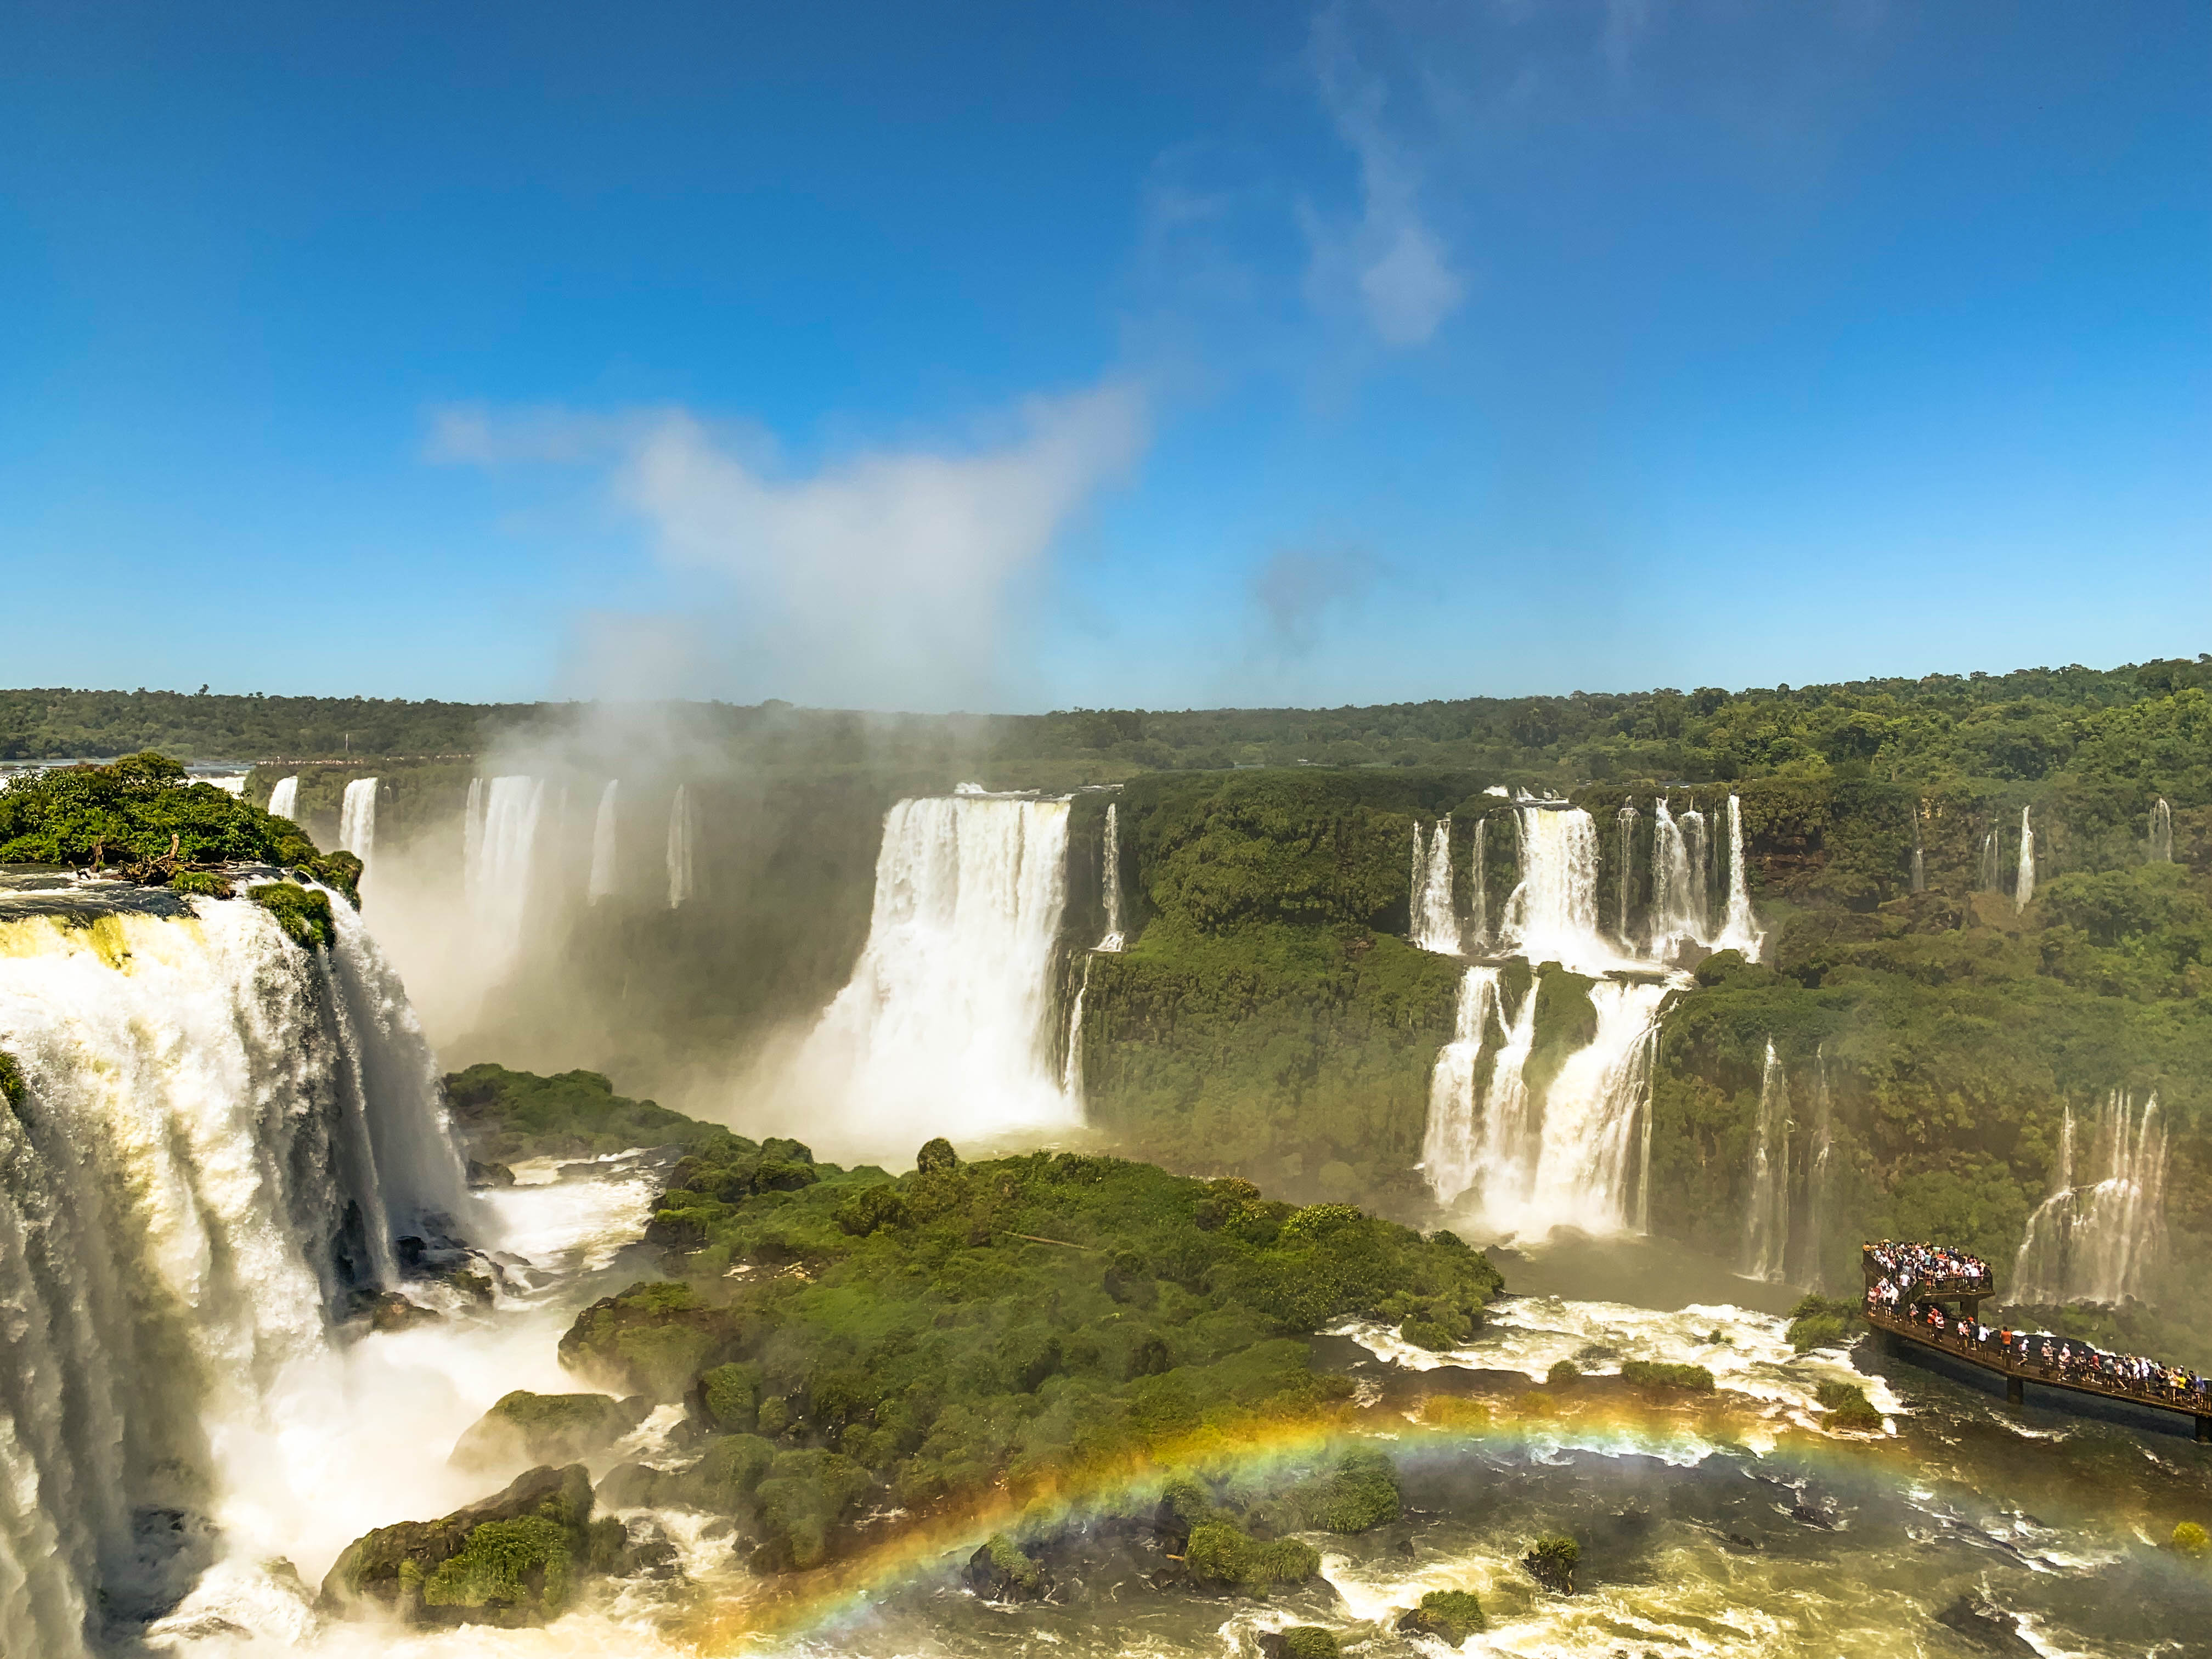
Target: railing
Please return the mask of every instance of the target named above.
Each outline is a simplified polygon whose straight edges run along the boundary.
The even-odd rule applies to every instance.
[[[1867,1310],[1869,1322],[2013,1378],[2199,1415],[2212,1412],[2212,1401],[2203,1382],[2175,1387],[2162,1372],[2146,1382],[2077,1363],[2065,1366],[2040,1358],[2041,1333],[2033,1337],[2033,1348],[2008,1348],[1993,1338],[1987,1343],[1959,1335],[1950,1320],[1938,1325],[1881,1309]],[[2078,1353],[2082,1346],[2071,1345]]]

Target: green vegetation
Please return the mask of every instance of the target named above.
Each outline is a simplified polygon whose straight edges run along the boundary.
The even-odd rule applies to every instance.
[[[1844,1346],[1856,1338],[1863,1319],[1858,1302],[1827,1298],[1809,1294],[1792,1308],[1787,1337],[1796,1352],[1802,1353],[1816,1348]]]
[[[399,1522],[371,1531],[343,1552],[323,1583],[319,1606],[330,1613],[376,1608],[417,1626],[453,1626],[472,1623],[513,1626],[542,1624],[566,1608],[576,1582],[597,1553],[605,1558],[607,1540],[594,1539],[591,1518],[592,1493],[585,1468],[532,1468],[501,1492],[434,1522]]]
[[[1443,1643],[1447,1648],[1458,1649],[1473,1635],[1486,1628],[1486,1622],[1479,1599],[1474,1593],[1462,1590],[1434,1590],[1425,1594],[1419,1606],[1402,1615],[1396,1625],[1401,1633],[1429,1636]]]
[[[2176,1523],[2171,1536],[2172,1546],[2178,1552],[2191,1557],[2203,1557],[2212,1546],[2212,1536],[2203,1525],[2194,1522],[2185,1521]]]
[[[1573,1361],[1564,1358],[1555,1362],[1548,1370],[1547,1382],[1553,1386],[1568,1385],[1578,1381],[1582,1374],[1580,1369]]]
[[[446,1076],[443,1082],[453,1119],[472,1160],[507,1163],[542,1157],[592,1158],[640,1147],[693,1144],[718,1138],[723,1131],[647,1101],[635,1101],[616,1095],[608,1079],[594,1072],[575,1071],[545,1077],[485,1063]]]
[[[317,848],[299,829],[210,785],[187,783],[182,765],[156,752],[133,754],[110,765],[72,767],[15,781],[0,793],[0,861],[125,868],[142,879],[164,882],[177,867],[234,862],[259,862],[306,867],[318,861]]]
[[[908,1176],[820,1164],[797,1142],[756,1143],[719,1131],[680,1163],[651,1226],[675,1278],[634,1286],[585,1310],[561,1342],[564,1364],[623,1393],[690,1401],[717,1431],[703,1468],[672,1478],[629,1468],[608,1477],[626,1501],[685,1501],[736,1516],[764,1569],[803,1565],[837,1552],[864,1498],[925,1513],[1008,1489],[1018,1496],[1085,1468],[1106,1469],[1284,1418],[1323,1418],[1349,1388],[1312,1368],[1304,1336],[1349,1318],[1425,1318],[1472,1330],[1500,1280],[1486,1260],[1445,1235],[1431,1240],[1341,1204],[1299,1207],[1264,1199],[1249,1182],[1189,1180],[1119,1159],[1044,1153],[963,1164],[939,1141]],[[1379,1452],[1356,1447],[1326,1457],[1280,1492],[1248,1499],[1260,1527],[1363,1530],[1399,1513],[1395,1470]],[[1209,1533],[1210,1559],[1239,1582],[1285,1571],[1296,1551]],[[1195,1519],[1243,1528],[1239,1512],[1213,1513],[1210,1497]],[[710,1473],[720,1455],[743,1472],[726,1480]]]
[[[12,1113],[20,1110],[27,1096],[27,1086],[18,1061],[12,1055],[0,1050],[0,1099]]]
[[[1573,1594],[1573,1576],[1579,1562],[1579,1545],[1571,1537],[1553,1534],[1539,1537],[1522,1558],[1522,1566],[1545,1588],[1560,1595]]]
[[[270,912],[288,936],[306,949],[327,949],[336,943],[336,927],[327,894],[290,882],[269,882],[248,889],[249,900]]]
[[[1885,1420],[1882,1415],[1868,1400],[1862,1385],[1832,1381],[1820,1383],[1815,1390],[1818,1402],[1828,1413],[1831,1427],[1863,1432],[1881,1432]]]
[[[1337,1636],[1324,1627],[1310,1626],[1289,1626],[1278,1632],[1261,1633],[1258,1641],[1265,1659],[1338,1659],[1341,1650]]]
[[[1036,1562],[1004,1534],[993,1534],[971,1558],[964,1574],[972,1588],[988,1599],[1005,1601],[1034,1599],[1049,1589],[1049,1577]]]
[[[1620,1374],[1623,1381],[1641,1389],[1710,1393],[1717,1387],[1711,1371],[1704,1366],[1676,1363],[1631,1360],[1623,1363]]]
[[[601,1451],[636,1425],[643,1415],[601,1394],[544,1395],[518,1390],[503,1396],[459,1438],[449,1460],[457,1468],[495,1470],[517,1465],[565,1465]]]

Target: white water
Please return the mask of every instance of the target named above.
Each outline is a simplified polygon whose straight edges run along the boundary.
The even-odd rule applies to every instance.
[[[1468,924],[1463,941],[1468,948],[1480,949],[1488,942],[1489,932],[1486,871],[1486,847],[1488,817],[1476,819],[1472,852],[1472,886]]]
[[[1784,1276],[1790,1227],[1789,1158],[1790,1102],[1786,1078],[1771,1040],[1766,1048],[1750,1170],[1741,1270],[1747,1277],[1778,1282]]]
[[[1650,936],[1651,955],[1661,960],[1669,959],[1681,945],[1702,944],[1705,931],[1705,887],[1702,859],[1693,857],[1684,824],[1674,818],[1664,797],[1656,799],[1652,860],[1652,908]],[[1697,819],[1693,811],[1685,819]]]
[[[1720,933],[1712,942],[1716,950],[1737,950],[1748,960],[1757,961],[1764,938],[1750,904],[1740,799],[1732,793],[1726,803],[1729,836],[1727,884],[1723,924]]]
[[[2173,860],[2172,811],[2169,803],[2161,796],[2155,802],[2151,814],[2148,846],[2148,860],[2152,862],[2170,863]]]
[[[1462,948],[1459,924],[1455,909],[1450,854],[1450,817],[1445,816],[1426,832],[1418,820],[1413,823],[1411,885],[1411,942],[1419,949],[1447,955],[1460,955]]]
[[[1538,1159],[1530,1190],[1518,1208],[1501,1213],[1516,1236],[1534,1237],[1565,1224],[1592,1234],[1620,1232],[1630,1229],[1631,1154],[1637,1130],[1648,1109],[1650,1060],[1665,985],[1610,979],[1594,985],[1589,994],[1597,1015],[1596,1030],[1589,1044],[1569,1057],[1544,1093]]]
[[[1105,933],[1095,949],[1116,953],[1125,949],[1121,859],[1118,836],[1118,803],[1109,802],[1105,817],[1102,866]]]
[[[0,1299],[9,1310],[9,1359],[0,1382],[0,1652],[53,1659],[83,1655],[88,1607],[140,1619],[166,1608],[211,1561],[266,1581],[257,1563],[281,1554],[302,1562],[351,1520],[350,1493],[327,1490],[298,1438],[337,1364],[328,1313],[348,1282],[391,1282],[393,1236],[471,1230],[484,1219],[468,1194],[436,1101],[434,1065],[401,991],[348,905],[333,900],[338,941],[328,953],[304,952],[251,902],[198,900],[196,917],[112,915],[81,928],[37,917],[0,921],[0,1025],[29,1085],[22,1109],[0,1114]]]
[[[1091,957],[1086,954],[1080,980],[1071,1006],[1061,1077],[1061,1088],[1066,1097],[1079,1108],[1084,1097],[1082,1047],[1084,1009],[1092,964]]]
[[[1978,890],[1991,892],[1998,891],[2001,886],[1997,831],[1992,828],[1984,836],[1980,847],[1977,886]]]
[[[1640,816],[1635,807],[1625,805],[1617,811],[1616,895],[1617,898],[1615,936],[1623,951],[1634,950],[1630,933],[1630,915],[1632,884],[1631,877],[1635,828]]]
[[[1477,1070],[1498,996],[1499,969],[1476,965],[1463,973],[1456,1000],[1454,1039],[1440,1050],[1431,1076],[1430,1102],[1420,1166],[1434,1194],[1441,1202],[1450,1204],[1474,1184],[1480,1172],[1482,1093]]]
[[[2050,1304],[2079,1302],[2113,1304],[2143,1293],[2147,1276],[2155,1265],[2164,1240],[2163,1194],[2166,1158],[2166,1133],[2154,1094],[2136,1111],[2131,1096],[2115,1091],[2100,1105],[2092,1125],[2088,1155],[2077,1169],[2075,1119],[2069,1105],[2063,1115],[2059,1165],[2052,1193],[2032,1215],[2015,1263],[2014,1295],[2019,1301]]]
[[[545,793],[544,780],[524,775],[507,775],[472,781],[465,835],[467,890],[487,970],[484,983],[495,982],[518,952],[532,895],[537,840]]]
[[[2029,809],[2023,806],[2021,821],[2019,860],[2016,872],[2014,902],[2016,909],[2024,910],[2033,899],[2036,884],[2036,868],[2034,839]]]
[[[1811,1258],[1808,1268],[1800,1264],[1802,1279],[1817,1291],[1827,1288],[1827,1243],[1834,1211],[1836,1167],[1832,1103],[1826,1069],[1824,1047],[1816,1052],[1812,1153],[1807,1183],[1808,1213],[1805,1246]]]
[[[1631,965],[1600,933],[1596,889],[1599,867],[1599,836],[1589,812],[1579,808],[1527,805],[1516,809],[1521,879],[1507,900],[1498,933],[1502,947],[1535,963],[1556,961],[1578,972],[1595,974]]]
[[[279,780],[272,787],[267,809],[270,814],[289,819],[295,819],[300,778],[295,775]]]
[[[617,877],[617,781],[611,779],[602,789],[596,813],[586,893],[587,903],[609,896],[614,891]]]
[[[696,823],[687,785],[678,784],[672,803],[667,835],[666,860],[669,908],[677,908],[692,897],[696,890],[694,867]]]
[[[374,855],[378,779],[370,777],[348,782],[342,799],[337,848],[351,853],[363,862],[365,878]]]
[[[970,1142],[1011,1132],[1065,1129],[1080,1122],[1079,1109],[1052,1065],[1053,951],[1065,903],[1068,802],[964,795],[901,801],[885,817],[868,940],[849,982],[824,1012],[799,1056],[802,1077],[835,1106],[823,1128],[830,1136],[902,1159],[933,1134]]]

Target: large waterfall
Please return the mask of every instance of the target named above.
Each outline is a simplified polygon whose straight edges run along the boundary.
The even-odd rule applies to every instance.
[[[374,860],[379,780],[372,777],[349,781],[343,794],[337,846],[362,860],[365,872]]]
[[[545,793],[544,780],[526,775],[507,775],[472,781],[465,831],[466,884],[476,926],[494,978],[510,962],[519,947],[532,892],[538,836]]]
[[[1778,1281],[1784,1276],[1790,1231],[1789,1141],[1790,1105],[1785,1076],[1772,1041],[1767,1042],[1750,1166],[1741,1270],[1747,1277]]]
[[[1633,948],[1630,930],[1630,915],[1632,885],[1631,876],[1635,832],[1639,815],[1634,805],[1624,805],[1616,811],[1616,935],[1624,951]]]
[[[687,785],[678,784],[672,803],[666,843],[666,865],[669,908],[677,908],[694,896],[696,822]]]
[[[1726,803],[1729,836],[1727,882],[1723,922],[1720,933],[1712,942],[1716,949],[1739,951],[1747,959],[1757,960],[1763,938],[1750,904],[1740,799],[1732,793]]]
[[[250,902],[197,900],[197,915],[107,914],[87,924],[0,912],[0,1032],[26,1086],[0,1115],[0,1298],[9,1310],[9,1352],[0,1386],[0,1651],[29,1659],[79,1659],[104,1620],[127,1624],[163,1613],[218,1559],[250,1575],[273,1556],[299,1553],[334,1496],[281,1451],[310,1401],[326,1399],[336,1359],[330,1325],[349,1289],[392,1281],[395,1237],[471,1228],[476,1215],[437,1103],[434,1065],[402,993],[348,905],[333,902],[337,941],[329,951],[304,951]]]
[[[2171,863],[2173,860],[2172,810],[2166,798],[2160,797],[2156,799],[2151,813],[2148,842],[2148,856],[2150,862]]]
[[[586,891],[586,902],[595,902],[613,893],[617,878],[617,781],[609,780],[603,787],[596,811]]]
[[[1068,802],[966,794],[900,801],[885,817],[868,939],[850,981],[822,1016],[800,1055],[801,1076],[837,1103],[837,1128],[849,1139],[903,1155],[932,1133],[971,1141],[1003,1131],[1072,1127],[1080,1112],[1053,1066],[1054,948],[1065,903]]]
[[[1103,893],[1105,931],[1096,949],[1115,953],[1125,948],[1121,857],[1118,829],[1118,804],[1109,801],[1105,815],[1102,866]]]
[[[1413,829],[1411,893],[1412,942],[1419,949],[1447,955],[1459,955],[1462,948],[1459,924],[1455,908],[1450,858],[1450,818],[1447,814],[1427,832],[1417,819]]]
[[[2023,807],[2021,820],[2019,859],[2016,871],[2014,901],[2016,909],[2024,910],[2033,900],[2036,884],[2036,865],[2034,836],[2029,808]]]
[[[1521,878],[1507,901],[1499,931],[1500,945],[1535,963],[1555,961],[1582,971],[1594,972],[1620,963],[1619,954],[1599,933],[1597,896],[1599,836],[1589,814],[1580,808],[1524,804],[1516,811]]]
[[[2015,1296],[2021,1302],[2051,1304],[2080,1302],[2114,1304],[2141,1294],[2164,1240],[2163,1197],[2167,1138],[2154,1094],[2137,1111],[2130,1094],[2116,1091],[2103,1101],[2093,1121],[2087,1159],[2077,1155],[2075,1119],[2070,1106],[2063,1114],[2058,1169],[2051,1194],[2033,1214],[2014,1267]]]
[[[1462,978],[1453,1041],[1440,1052],[1432,1076],[1422,1167],[1433,1193],[1446,1205],[1465,1204],[1488,1230],[1537,1240],[1562,1225],[1595,1233],[1617,1233],[1641,1222],[1642,1192],[1630,1212],[1649,1096],[1650,1054],[1665,985],[1635,980],[1606,980],[1590,988],[1597,1028],[1590,1042],[1567,1059],[1539,1096],[1529,1088],[1527,1076],[1542,983],[1534,981],[1510,1015],[1504,1006],[1499,968],[1476,965]]]
[[[1480,949],[1488,943],[1489,929],[1487,892],[1486,849],[1488,819],[1486,816],[1476,819],[1471,852],[1472,872],[1468,922],[1463,942],[1468,948]]]
[[[280,780],[273,786],[266,811],[274,816],[292,819],[295,818],[300,778],[295,774]]]
[[[1703,817],[1692,809],[1678,823],[1666,798],[1656,799],[1652,863],[1652,906],[1650,932],[1652,955],[1662,960],[1671,957],[1680,945],[1701,944],[1705,936],[1707,907],[1705,866],[1702,854]]]

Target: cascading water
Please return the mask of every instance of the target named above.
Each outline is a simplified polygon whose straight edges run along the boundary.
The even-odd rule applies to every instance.
[[[1440,1050],[1431,1074],[1430,1103],[1420,1167],[1433,1194],[1442,1202],[1450,1204],[1474,1184],[1480,1171],[1482,1097],[1477,1066],[1498,998],[1499,969],[1489,966],[1469,967],[1462,975],[1456,998],[1454,1039]]]
[[[1979,853],[1977,884],[1978,891],[1996,892],[2001,890],[1998,839],[1997,830],[1993,829],[1986,833],[1981,843]]]
[[[1712,942],[1717,950],[1738,950],[1747,960],[1757,961],[1764,939],[1749,901],[1745,845],[1739,797],[1732,793],[1726,803],[1729,836],[1725,907],[1722,931]]]
[[[370,777],[348,782],[342,800],[337,848],[352,854],[362,861],[365,874],[374,861],[377,799],[379,779]]]
[[[1486,850],[1488,817],[1485,817],[1476,819],[1471,856],[1471,890],[1468,923],[1463,941],[1468,948],[1480,949],[1488,942],[1489,923],[1487,909]]]
[[[1682,946],[1702,945],[1705,936],[1705,897],[1701,848],[1689,832],[1692,828],[1702,830],[1702,818],[1692,810],[1677,822],[1665,797],[1654,801],[1655,825],[1653,838],[1650,948],[1653,957],[1666,961]]]
[[[694,868],[696,824],[687,785],[678,784],[672,803],[667,835],[666,860],[669,908],[677,908],[693,896],[695,890]]]
[[[532,893],[537,838],[545,793],[544,780],[525,775],[505,775],[472,782],[465,839],[468,892],[487,966],[495,978],[518,951]]]
[[[2155,802],[2151,812],[2148,843],[2148,855],[2149,862],[2171,864],[2173,860],[2172,811],[2168,802],[2161,796]]]
[[[2021,814],[2020,837],[2020,852],[2015,880],[2014,902],[2016,909],[2024,910],[2033,899],[2036,883],[2036,868],[2034,836],[2028,808],[2023,807]]]
[[[1824,1046],[1816,1051],[1812,1152],[1807,1182],[1808,1215],[1805,1233],[1805,1250],[1810,1267],[1801,1268],[1801,1277],[1816,1291],[1826,1289],[1826,1248],[1834,1211],[1835,1153],[1832,1104],[1826,1067]]]
[[[1632,951],[1634,947],[1630,932],[1632,856],[1635,828],[1639,816],[1634,805],[1623,805],[1616,813],[1617,837],[1616,875],[1617,894],[1616,936],[1623,951]]]
[[[0,1381],[0,1651],[43,1659],[76,1659],[98,1643],[87,1633],[161,1614],[219,1558],[248,1576],[298,1544],[330,1495],[272,1449],[290,1430],[304,1380],[336,1364],[330,1322],[350,1289],[392,1280],[395,1236],[471,1229],[477,1217],[438,1103],[434,1065],[403,994],[349,905],[332,900],[337,942],[328,951],[305,951],[250,902],[192,900],[193,914],[111,913],[82,926],[46,916],[0,917],[0,1029],[27,1086],[0,1115],[0,1298],[10,1310],[10,1358]]]
[[[1105,932],[1096,949],[1116,953],[1125,949],[1121,878],[1118,834],[1118,803],[1109,802],[1105,815],[1102,867]]]
[[[1596,1013],[1596,1030],[1590,1042],[1567,1059],[1544,1093],[1538,1158],[1530,1188],[1516,1218],[1516,1231],[1534,1237],[1564,1224],[1593,1233],[1619,1232],[1627,1228],[1632,1138],[1646,1112],[1658,1012],[1668,990],[1662,983],[1607,979],[1591,986],[1589,994]]]
[[[1910,890],[1916,894],[1924,891],[1926,887],[1924,858],[1921,825],[1925,804],[1916,804],[1913,812],[1912,823],[1914,836],[1910,865]]]
[[[1083,1097],[1082,1037],[1084,1010],[1092,965],[1092,954],[1085,954],[1082,973],[1071,1006],[1061,1074],[1061,1089],[1067,1098],[1080,1106]]]
[[[587,902],[592,902],[613,894],[617,878],[617,781],[611,779],[603,787],[596,811],[586,894]]]
[[[1454,904],[1450,852],[1450,817],[1446,815],[1426,834],[1418,820],[1413,823],[1411,886],[1412,943],[1420,949],[1444,955],[1459,955],[1462,950],[1459,925]]]
[[[1784,1276],[1790,1224],[1789,1158],[1790,1103],[1786,1079],[1772,1041],[1766,1047],[1749,1177],[1749,1191],[1741,1272],[1751,1278],[1777,1282]]]
[[[900,801],[885,817],[868,940],[850,981],[823,1014],[800,1055],[801,1074],[842,1107],[836,1128],[851,1140],[904,1155],[930,1133],[972,1140],[1006,1131],[1073,1127],[1081,1115],[1051,1063],[1054,947],[1065,904],[1068,802],[965,795]]]
[[[1528,805],[1516,810],[1522,877],[1506,903],[1499,938],[1507,948],[1534,963],[1554,961],[1583,972],[1599,972],[1621,964],[1621,958],[1599,932],[1597,892],[1599,836],[1589,812],[1578,808]]]
[[[2164,1242],[2163,1198],[2167,1136],[2154,1094],[2145,1101],[2138,1115],[2130,1095],[2115,1091],[2101,1103],[2093,1126],[2087,1181],[2077,1182],[2075,1115],[2069,1105],[2063,1115],[2059,1164],[2052,1193],[2031,1216],[2014,1267],[2014,1297],[2033,1304],[2093,1303],[2112,1304],[2141,1295]]]
[[[295,819],[300,779],[295,774],[280,780],[273,786],[266,810],[272,815],[289,819]]]

